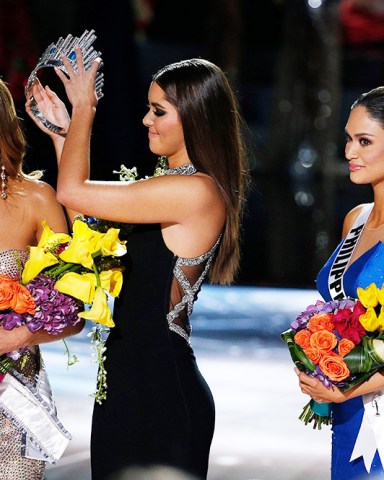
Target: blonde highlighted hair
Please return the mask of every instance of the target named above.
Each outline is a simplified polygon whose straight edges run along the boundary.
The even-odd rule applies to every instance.
[[[4,165],[7,177],[14,180],[21,179],[38,179],[42,177],[43,173],[40,169],[29,174],[24,173],[23,168],[24,159],[26,152],[27,144],[22,125],[22,120],[18,117],[12,96],[6,84],[0,78],[0,165]]]

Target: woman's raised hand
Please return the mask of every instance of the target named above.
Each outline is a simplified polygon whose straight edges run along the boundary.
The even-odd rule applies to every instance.
[[[81,50],[77,45],[74,50],[76,54],[76,62],[77,70],[74,69],[70,61],[64,55],[61,58],[68,72],[69,76],[68,76],[58,68],[55,68],[56,73],[63,83],[69,100],[73,108],[74,109],[84,107],[96,107],[98,102],[95,85],[96,77],[101,61],[101,58],[96,58],[87,71],[84,66]]]
[[[36,107],[43,116],[53,124],[62,128],[61,135],[65,134],[68,129],[70,121],[70,117],[65,105],[57,95],[47,85],[45,89],[37,78],[28,91],[25,107],[28,114],[40,129],[52,137],[58,134],[47,128],[32,111],[32,107]]]

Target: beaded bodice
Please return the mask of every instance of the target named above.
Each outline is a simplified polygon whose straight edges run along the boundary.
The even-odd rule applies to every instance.
[[[42,480],[44,477],[45,465],[45,461],[27,457],[24,453],[26,448],[25,432],[22,430],[21,426],[16,417],[9,418],[9,411],[6,415],[2,409],[0,413],[0,480],[14,479],[15,480]],[[21,270],[27,260],[28,252],[23,250],[14,249],[6,250],[0,252],[0,274],[16,280],[20,279]],[[30,347],[28,351],[14,364],[15,371],[20,373],[27,380],[33,384],[36,380],[37,365],[39,361],[39,352],[38,347]]]
[[[10,250],[0,251],[0,274],[5,275],[13,279],[18,280],[20,277],[21,268],[23,267],[26,261],[29,253],[23,250],[11,249]]]

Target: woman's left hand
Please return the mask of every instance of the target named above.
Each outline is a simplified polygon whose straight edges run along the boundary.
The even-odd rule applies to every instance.
[[[18,327],[11,330],[6,330],[0,326],[0,355],[14,351],[19,349],[28,345],[28,338],[32,335],[26,327],[22,326],[23,327]]]
[[[65,105],[57,95],[57,94],[50,89],[49,86],[43,87],[37,78],[28,91],[28,97],[25,106],[28,114],[39,128],[50,136],[53,137],[58,134],[53,132],[44,126],[38,118],[36,117],[31,108],[34,104],[42,115],[53,124],[62,128],[61,136],[66,133],[69,127],[70,119],[68,112]]]

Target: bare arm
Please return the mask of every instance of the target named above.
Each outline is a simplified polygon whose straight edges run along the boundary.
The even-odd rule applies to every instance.
[[[44,182],[38,181],[35,182],[31,181],[28,186],[28,205],[29,211],[33,212],[34,218],[34,227],[37,243],[41,236],[43,228],[42,222],[44,219],[54,232],[68,232],[68,227],[63,208],[57,201],[54,189],[49,185]],[[76,326],[66,327],[62,334],[52,335],[42,330],[35,333],[30,332],[26,326],[18,327],[10,331],[0,328],[0,354],[12,351],[25,346],[51,342],[59,339],[79,333],[82,329],[84,325],[84,321],[80,321]]]
[[[328,403],[332,402],[337,403],[341,403],[349,399],[365,394],[373,392],[384,387],[384,376],[382,372],[377,372],[368,380],[355,387],[354,387],[342,393],[337,387],[329,388],[325,387],[320,381],[301,372],[295,368],[295,371],[299,379],[299,385],[303,393],[307,394],[314,400],[318,402]]]
[[[9,331],[0,328],[0,355],[6,353],[19,349],[19,348],[53,342],[79,333],[84,328],[84,321],[82,320],[74,326],[66,327],[62,333],[55,335],[49,334],[43,330],[40,330],[34,333],[30,332],[26,326],[21,326]]]
[[[90,141],[93,122],[96,110],[97,100],[94,87],[95,78],[98,66],[96,61],[88,71],[82,70],[82,62],[79,66],[79,74],[75,73],[67,60],[62,58],[71,75],[70,80],[60,69],[56,72],[63,82],[72,106],[72,119],[70,119],[64,104],[47,86],[45,90],[37,80],[30,91],[40,111],[52,122],[63,127],[67,132],[66,139],[44,127],[31,111],[31,98],[26,101],[26,110],[39,128],[50,136],[54,144],[59,167],[57,190],[58,199],[65,207],[71,220],[78,212],[100,218],[128,223],[182,223],[192,218],[191,205],[194,205],[195,217],[207,218],[220,195],[214,182],[206,176],[198,175],[189,178],[178,176],[146,180],[129,184],[121,182],[97,182],[89,180],[90,170]],[[76,50],[77,56],[81,59],[81,52]]]
[[[44,89],[37,78],[33,85],[29,91],[29,96],[27,99],[25,106],[27,112],[36,125],[45,133],[50,137],[53,143],[58,165],[59,165],[67,131],[70,123],[70,118],[65,105],[56,94],[47,85]],[[32,97],[40,112],[55,125],[62,127],[64,133],[58,134],[53,132],[44,126],[40,121],[33,113],[31,109],[32,101]],[[69,222],[72,223],[74,218],[79,212],[66,208],[66,212]]]
[[[199,173],[192,176],[175,175],[158,177],[130,183],[118,182],[99,182],[90,180],[90,139],[98,101],[95,90],[95,78],[99,64],[96,60],[86,72],[83,68],[80,49],[76,49],[78,71],[75,72],[67,59],[62,59],[69,73],[69,78],[60,70],[56,71],[63,83],[69,100],[72,106],[72,116],[61,157],[57,188],[58,200],[68,208],[93,216],[114,221],[129,223],[160,223],[164,226],[179,225],[187,228],[189,235],[211,235],[206,243],[211,245],[221,229],[224,219],[224,203],[221,193],[213,180],[207,176]]]

